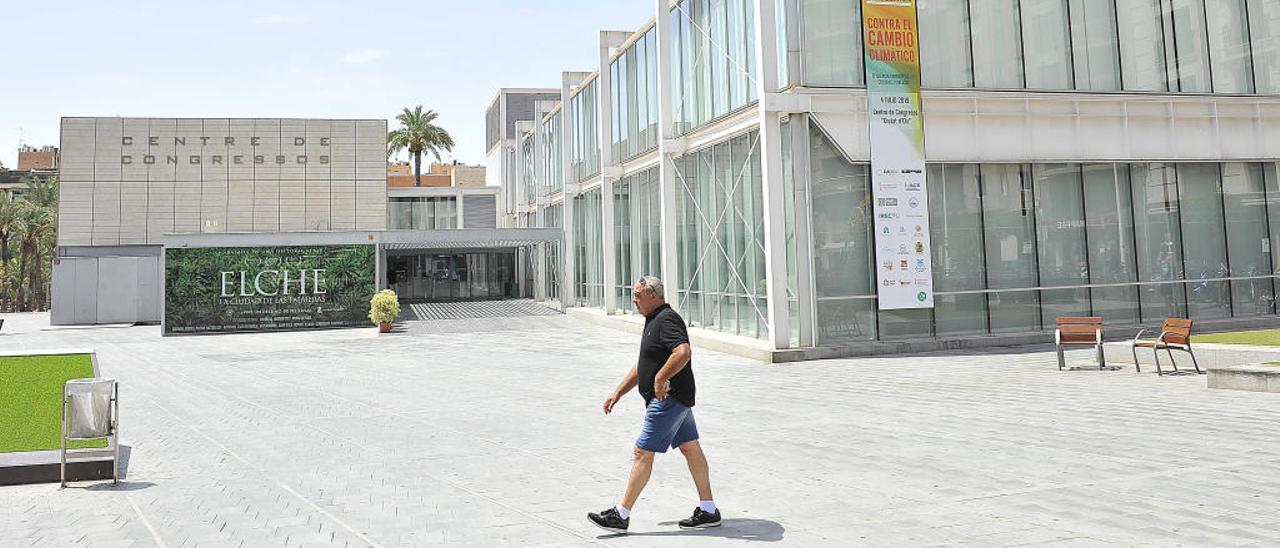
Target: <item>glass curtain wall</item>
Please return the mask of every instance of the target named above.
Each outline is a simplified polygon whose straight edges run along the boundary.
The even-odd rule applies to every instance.
[[[1280,3],[1275,0],[1247,0],[1246,3],[1252,65],[1255,80],[1255,88],[1258,93],[1275,94],[1280,93]]]
[[[543,168],[542,184],[539,190],[539,195],[546,196],[563,190],[563,175],[562,120],[561,112],[557,111],[548,117],[539,129],[544,152],[541,159]]]
[[[562,261],[562,241],[557,241],[545,245],[544,252],[544,290],[547,300],[559,300],[561,291]],[[544,211],[543,226],[549,228],[563,228],[563,206],[558,204],[548,206]]]
[[[650,275],[661,276],[660,237],[660,211],[658,169],[654,167],[623,178],[614,184],[614,216],[617,283],[616,289],[620,310],[634,312],[630,307],[631,287],[641,276]]]
[[[673,125],[677,133],[685,133],[756,101],[754,8],[755,0],[682,0],[668,14],[673,31],[671,77],[671,86]]]
[[[600,147],[597,98],[599,81],[593,78],[590,82],[581,87],[577,94],[569,98],[570,121],[572,125],[573,145],[571,157],[571,169],[575,181],[580,182],[599,173],[600,167]]]
[[[657,49],[656,28],[651,28],[610,63],[610,74],[612,79],[613,125],[611,138],[613,157],[620,161],[625,161],[657,147]]]
[[[683,155],[674,159],[677,183],[678,254],[679,302],[689,324],[752,337],[767,336],[765,282],[766,277],[763,230],[763,201],[758,132],[753,131]]]
[[[1066,316],[1091,316],[1089,289],[1080,286],[1090,284],[1084,193],[1079,164],[1045,164],[1033,166],[1033,192],[1035,196],[1036,246],[1038,253],[1039,285],[1043,287],[1064,286],[1078,286],[1070,289],[1048,290],[1041,291],[1041,323],[1046,326],[1054,325],[1055,318]]]
[[[811,215],[811,228],[813,243],[813,266],[816,300],[817,338],[826,344],[877,339],[874,262],[875,254],[871,227],[873,218],[870,200],[870,176],[868,164],[852,164],[816,124],[811,124],[809,134]]]
[[[1035,332],[1051,328],[1057,316],[1101,315],[1109,325],[1157,324],[1169,315],[1203,320],[1276,314],[1276,237],[1280,230],[1280,168],[1275,163],[1005,164],[930,164],[927,171],[936,307],[931,311],[878,311],[875,305],[874,264],[896,260],[897,249],[874,249],[868,166],[849,162],[820,130],[811,130],[812,227],[817,316],[816,335],[820,344],[839,344],[859,341]]]
[[[1140,322],[1138,302],[1137,274],[1132,194],[1128,166],[1121,164],[1083,164],[1080,169],[1083,183],[1089,282],[1098,286],[1090,289],[1092,315],[1102,316],[1108,321],[1121,324],[1136,324]]]
[[[973,86],[985,88],[1021,88],[1025,85],[1021,34],[1019,28],[1019,17],[1018,0],[982,0],[969,3],[969,14],[972,36],[981,37],[970,44],[973,57]]]
[[[1265,276],[1272,274],[1271,239],[1268,230],[1267,196],[1262,164],[1226,163],[1221,165],[1223,204],[1226,226],[1227,245],[1226,254],[1229,259],[1229,274],[1250,279],[1231,281],[1231,307],[1237,317],[1276,314],[1273,282]]]
[[[986,289],[986,268],[983,258],[984,238],[979,166],[974,164],[936,164],[928,166],[926,175],[930,214],[930,233],[934,274],[935,308],[935,336],[944,337],[984,334],[988,331],[987,297],[979,291]]]
[[[1227,254],[1227,244],[1225,232],[1222,185],[1218,163],[1183,163],[1176,166],[1185,276],[1192,281],[1185,286],[1189,312],[1193,318],[1213,319],[1231,317],[1231,292],[1229,283],[1221,280],[1230,276]]]
[[[942,88],[953,87],[1157,91],[1204,93],[1280,93],[1280,1],[1264,0],[919,0],[916,7],[919,21],[923,86]],[[856,0],[803,0],[806,46],[803,56],[806,84],[815,85],[851,85],[855,69],[860,84],[862,52],[841,57],[861,34]]]
[[[802,19],[801,69],[804,84],[818,86],[848,86],[864,84],[861,0],[802,0],[800,4]],[[785,47],[779,51],[786,51]]]
[[[970,39],[969,0],[918,0],[917,7],[922,87],[969,87],[974,86],[972,52]]]
[[[1205,7],[1211,7],[1207,11],[1209,58],[1211,59],[1213,90],[1220,93],[1254,93],[1254,78],[1250,47],[1250,35],[1246,4],[1245,0],[1211,0]]]
[[[389,228],[393,230],[419,230],[450,229],[457,228],[456,197],[420,197],[402,198],[388,198],[388,212]]]
[[[525,160],[521,163],[520,184],[526,203],[534,203],[538,188],[538,183],[536,178],[535,141],[532,134],[527,134],[521,139],[520,144],[522,153]]]
[[[600,189],[596,188],[574,197],[575,265],[575,298],[578,306],[602,307],[604,298],[602,230],[601,199]]]
[[[1121,89],[1119,36],[1114,0],[1069,0],[1068,5],[1071,32],[1070,41],[1075,88],[1081,90],[1112,91]]]
[[[1021,0],[1019,13],[1023,40],[1025,64],[1025,83],[1027,88],[1064,90],[1073,89],[1073,68],[1068,0]]]

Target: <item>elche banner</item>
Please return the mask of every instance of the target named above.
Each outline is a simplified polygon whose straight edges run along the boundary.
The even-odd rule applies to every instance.
[[[164,335],[181,334],[297,330],[368,325],[369,301],[376,289],[376,251],[374,245],[165,248],[165,288]]]
[[[880,310],[933,308],[933,287],[927,194],[925,176],[924,136],[920,94],[920,70],[915,0],[862,0],[872,179],[878,301]]]

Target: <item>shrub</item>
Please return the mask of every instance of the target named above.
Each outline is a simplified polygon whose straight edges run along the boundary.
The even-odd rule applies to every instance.
[[[385,289],[378,292],[371,298],[369,318],[373,324],[377,325],[383,323],[392,323],[398,316],[400,312],[400,307],[397,295],[392,289]]]

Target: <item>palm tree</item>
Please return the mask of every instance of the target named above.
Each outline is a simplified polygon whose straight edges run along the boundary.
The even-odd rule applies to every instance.
[[[10,248],[10,241],[16,234],[18,227],[18,201],[13,200],[7,192],[0,191],[0,271],[3,271],[11,257]]]
[[[17,243],[19,254],[16,297],[16,303],[20,310],[36,310],[33,300],[37,299],[43,285],[41,279],[44,245],[48,235],[54,232],[55,221],[51,210],[24,200],[19,202],[18,213],[20,231]]]
[[[440,162],[440,150],[451,151],[454,145],[454,141],[446,130],[433,124],[438,115],[434,110],[423,111],[422,105],[418,105],[411,110],[406,107],[396,118],[401,124],[400,128],[388,133],[388,158],[407,148],[413,159],[414,163],[415,186],[421,186],[421,156],[423,152],[429,152]]]
[[[28,177],[21,180],[27,186],[27,190],[22,195],[24,199],[40,207],[56,210],[58,206],[58,181],[56,177]]]

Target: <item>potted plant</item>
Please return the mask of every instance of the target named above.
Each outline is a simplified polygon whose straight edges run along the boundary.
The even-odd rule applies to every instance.
[[[397,295],[392,289],[385,289],[376,293],[371,299],[369,317],[373,324],[378,325],[380,333],[387,333],[391,331],[392,322],[397,318],[400,312],[400,306]]]

